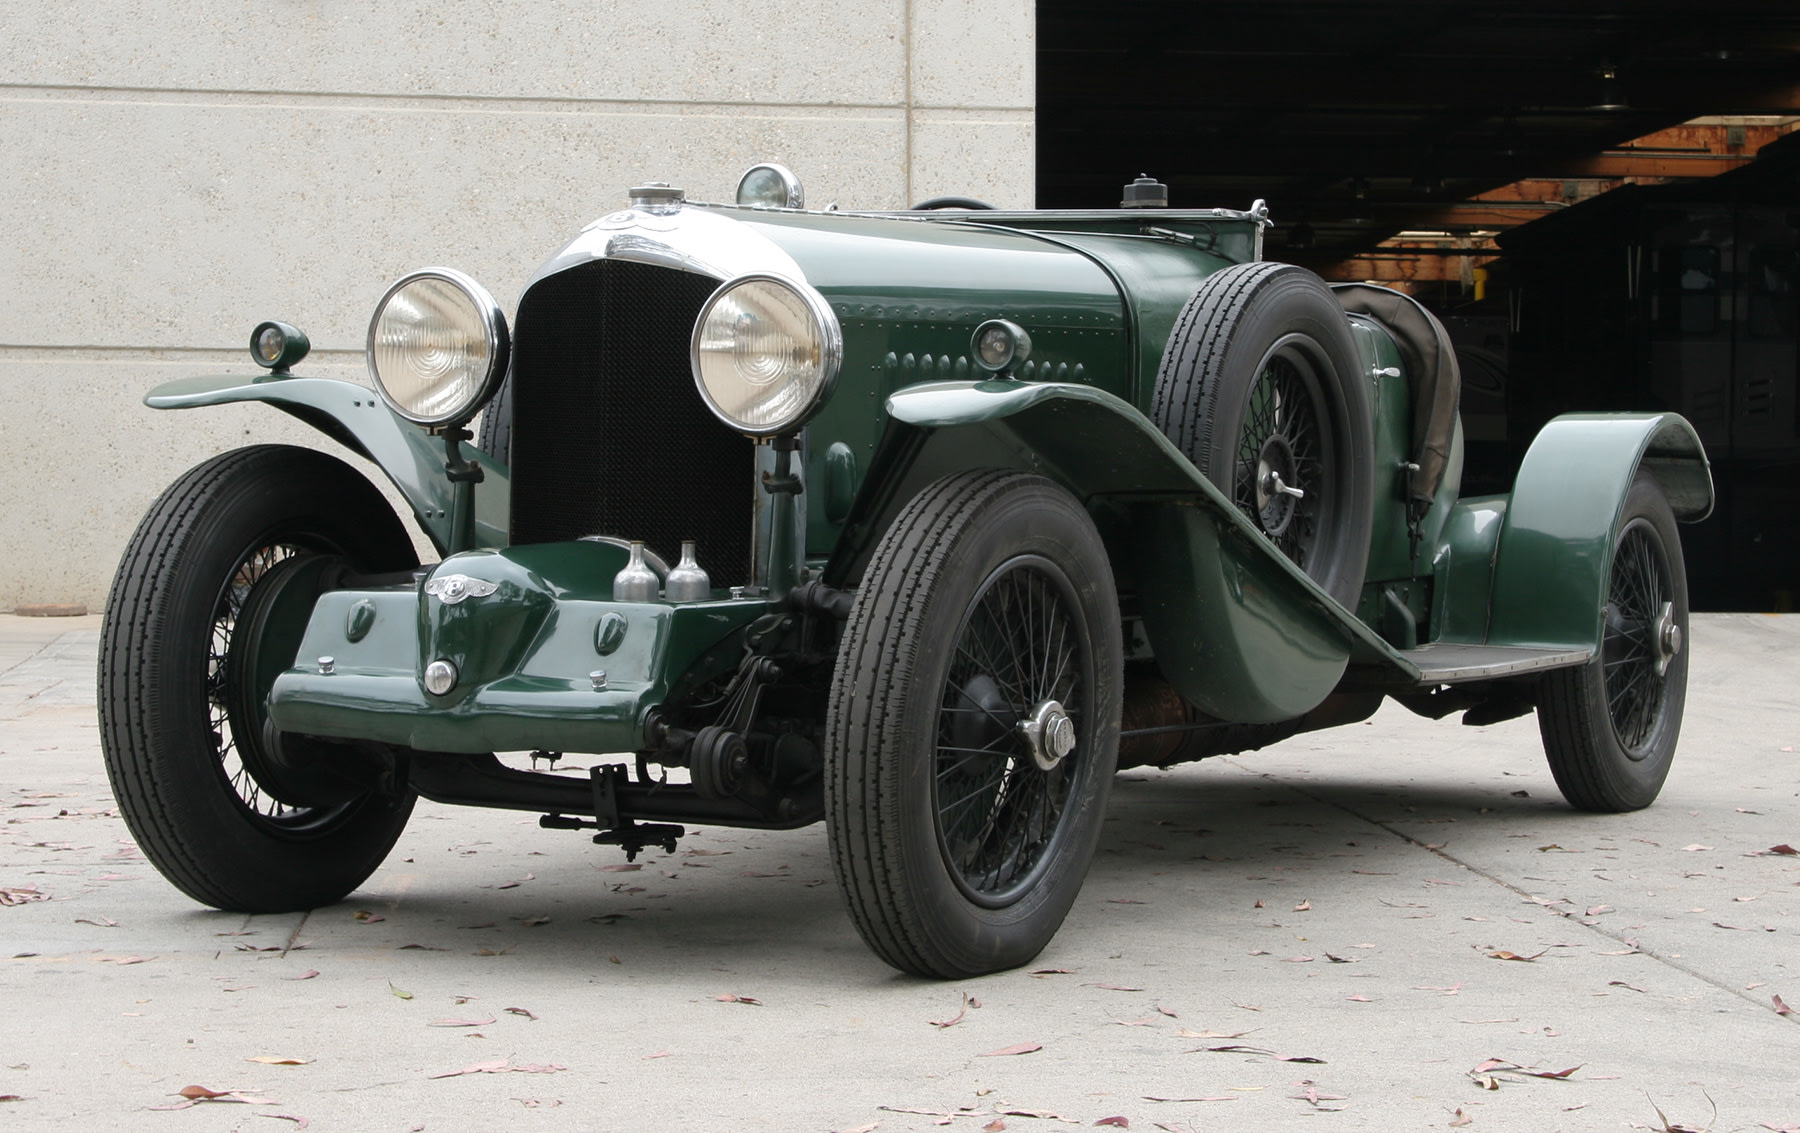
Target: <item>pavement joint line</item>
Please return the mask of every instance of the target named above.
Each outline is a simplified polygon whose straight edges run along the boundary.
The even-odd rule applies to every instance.
[[[1800,1011],[1784,1017],[1748,992],[1709,974],[1675,960],[1616,932],[1551,908],[1549,903],[1506,879],[1462,860],[1433,845],[1423,842],[1385,822],[1364,814],[1340,802],[1320,795],[1271,773],[1252,770],[1227,757],[1226,761],[1246,772],[1319,803],[1339,810],[1520,896],[1524,900],[1602,937],[1630,947],[1633,951],[1745,1001],[1758,1009],[1786,1022],[1800,1024]]]
[[[28,656],[20,660],[12,665],[0,670],[0,679],[5,677],[36,660],[60,643],[64,635],[60,634],[42,644]]]
[[[305,910],[302,914],[289,937],[282,951],[280,958],[285,959],[288,954],[295,946],[300,934],[310,917],[311,910]]]

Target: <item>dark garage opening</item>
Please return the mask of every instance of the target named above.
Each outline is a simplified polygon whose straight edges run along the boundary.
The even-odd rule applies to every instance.
[[[1707,5],[1615,0],[1591,4],[1390,2],[1353,5],[1282,0],[1246,4],[1130,3],[1103,6],[1039,0],[1037,201],[1041,207],[1113,207],[1124,183],[1145,172],[1168,184],[1172,205],[1244,207],[1265,198],[1275,220],[1266,252],[1338,280],[1372,280],[1403,288],[1435,310],[1456,337],[1466,379],[1467,493],[1505,490],[1526,444],[1549,416],[1577,410],[1675,409],[1692,419],[1707,444],[1720,500],[1712,518],[1682,530],[1696,609],[1791,610],[1800,584],[1800,264],[1800,41],[1800,5],[1725,1]]]

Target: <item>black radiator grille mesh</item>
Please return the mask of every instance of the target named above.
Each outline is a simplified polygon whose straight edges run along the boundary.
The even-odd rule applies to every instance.
[[[522,297],[516,322],[512,377],[511,541],[515,544],[567,541],[594,533],[642,540],[673,564],[683,538],[699,541],[700,561],[718,587],[749,582],[755,481],[753,443],[722,425],[705,406],[693,385],[688,344],[699,310],[718,282],[706,276],[632,262],[599,260],[542,279]]]

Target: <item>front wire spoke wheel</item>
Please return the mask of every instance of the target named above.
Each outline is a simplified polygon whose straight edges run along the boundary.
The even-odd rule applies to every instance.
[[[276,735],[265,708],[274,680],[293,665],[317,597],[342,571],[395,572],[417,564],[410,536],[379,491],[359,472],[326,453],[288,446],[255,446],[222,454],[191,469],[160,495],[129,541],[109,595],[100,645],[97,689],[103,754],[119,812],[143,853],[169,881],[199,902],[223,909],[259,914],[310,909],[342,899],[373,873],[404,828],[415,798],[383,768],[381,752],[340,745],[325,750],[317,741]]]
[[[220,598],[212,610],[212,632],[207,655],[207,712],[211,713],[213,745],[218,751],[221,772],[247,810],[269,821],[292,817],[296,810],[266,795],[247,765],[239,747],[238,726],[232,725],[230,700],[234,691],[230,677],[230,643],[250,593],[274,565],[301,554],[304,548],[292,542],[277,542],[248,550],[221,589]],[[252,737],[243,737],[243,745],[258,741]]]
[[[1086,510],[1065,490],[1042,477],[1002,470],[976,470],[946,477],[928,486],[906,506],[879,543],[861,583],[838,652],[827,717],[826,813],[834,870],[856,928],[881,959],[902,970],[939,979],[985,974],[1026,964],[1048,944],[1076,897],[1095,849],[1116,759],[1123,674],[1121,624],[1107,550]]]
[[[1031,885],[1037,869],[1049,859],[1082,755],[1078,748],[1049,762],[1034,756],[1032,735],[1022,727],[1046,704],[1058,705],[1063,718],[1073,721],[1082,713],[1083,673],[1089,661],[1075,646],[1076,631],[1067,581],[1049,560],[1015,560],[1004,565],[985,585],[961,626],[940,713],[935,783],[938,830],[943,852],[956,880],[975,902],[1002,907]],[[987,734],[971,738],[967,711],[968,689],[992,681],[1005,700],[999,710],[986,710],[977,727]],[[993,642],[1003,647],[1011,680],[992,672]],[[990,648],[971,649],[974,640]]]

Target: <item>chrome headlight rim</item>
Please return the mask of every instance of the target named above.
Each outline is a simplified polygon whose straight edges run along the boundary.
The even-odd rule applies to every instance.
[[[798,176],[785,165],[774,162],[761,162],[752,166],[741,175],[734,194],[734,200],[740,207],[768,209],[804,209],[804,188]],[[782,190],[782,200],[778,203],[745,199],[747,188],[755,175],[764,171],[773,177]]]
[[[697,391],[711,413],[734,432],[760,439],[795,433],[829,400],[840,374],[843,354],[842,326],[824,296],[805,282],[774,272],[753,272],[732,277],[722,282],[702,305],[690,337],[690,364]],[[766,425],[749,424],[735,418],[714,400],[702,374],[700,349],[702,334],[717,304],[734,289],[752,283],[774,284],[787,290],[799,298],[809,314],[818,337],[820,379],[812,394],[801,408],[780,421]]]
[[[369,324],[365,344],[366,364],[376,391],[386,405],[397,415],[410,422],[432,430],[439,430],[459,426],[475,416],[497,391],[510,366],[510,335],[504,313],[490,292],[470,275],[453,268],[432,265],[407,273],[389,287],[376,305]],[[391,394],[382,380],[376,359],[376,343],[382,317],[393,298],[413,283],[429,279],[446,283],[460,291],[472,303],[483,331],[488,361],[487,370],[472,396],[453,412],[427,415],[414,412]]]

